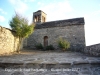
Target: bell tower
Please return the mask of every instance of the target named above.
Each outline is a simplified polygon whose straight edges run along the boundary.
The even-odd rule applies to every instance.
[[[44,11],[39,10],[33,13],[33,22],[36,24],[40,24],[44,22],[46,22],[46,13],[42,12]]]

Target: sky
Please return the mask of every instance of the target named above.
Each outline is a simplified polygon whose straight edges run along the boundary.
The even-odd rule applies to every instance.
[[[32,21],[33,12],[36,12],[37,10],[41,10],[45,12],[47,15],[47,21],[51,21],[58,20],[68,19],[75,18],[84,17],[85,23],[85,36],[86,44],[87,46],[100,43],[100,0],[0,0],[0,26],[8,28],[10,28],[9,23],[9,22],[15,14],[15,12],[16,12],[22,15],[28,19],[29,21],[29,25]]]

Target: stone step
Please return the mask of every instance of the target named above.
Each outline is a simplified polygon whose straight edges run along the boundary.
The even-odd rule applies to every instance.
[[[0,75],[100,75],[100,64],[94,63],[96,64],[84,64],[86,63],[82,64],[75,64],[73,65],[68,63],[54,64],[44,64],[30,63],[0,63]]]
[[[94,61],[92,63],[86,62],[78,62],[76,61],[72,63],[0,63],[0,67],[3,68],[11,67],[14,68],[19,68],[17,67],[22,68],[45,68],[43,69],[47,68],[45,69],[58,68],[64,68],[69,67],[70,68],[75,66],[86,65],[100,65],[100,62]]]

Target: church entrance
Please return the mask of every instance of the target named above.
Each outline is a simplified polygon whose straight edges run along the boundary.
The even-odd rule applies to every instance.
[[[44,36],[44,47],[48,46],[48,36]]]

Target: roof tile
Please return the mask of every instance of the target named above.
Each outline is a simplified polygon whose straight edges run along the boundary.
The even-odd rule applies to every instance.
[[[84,18],[83,17],[81,18],[76,18],[64,20],[53,21],[49,22],[45,22],[41,24],[38,24],[34,27],[37,29],[46,28],[59,27],[67,26],[72,25],[84,25]]]

